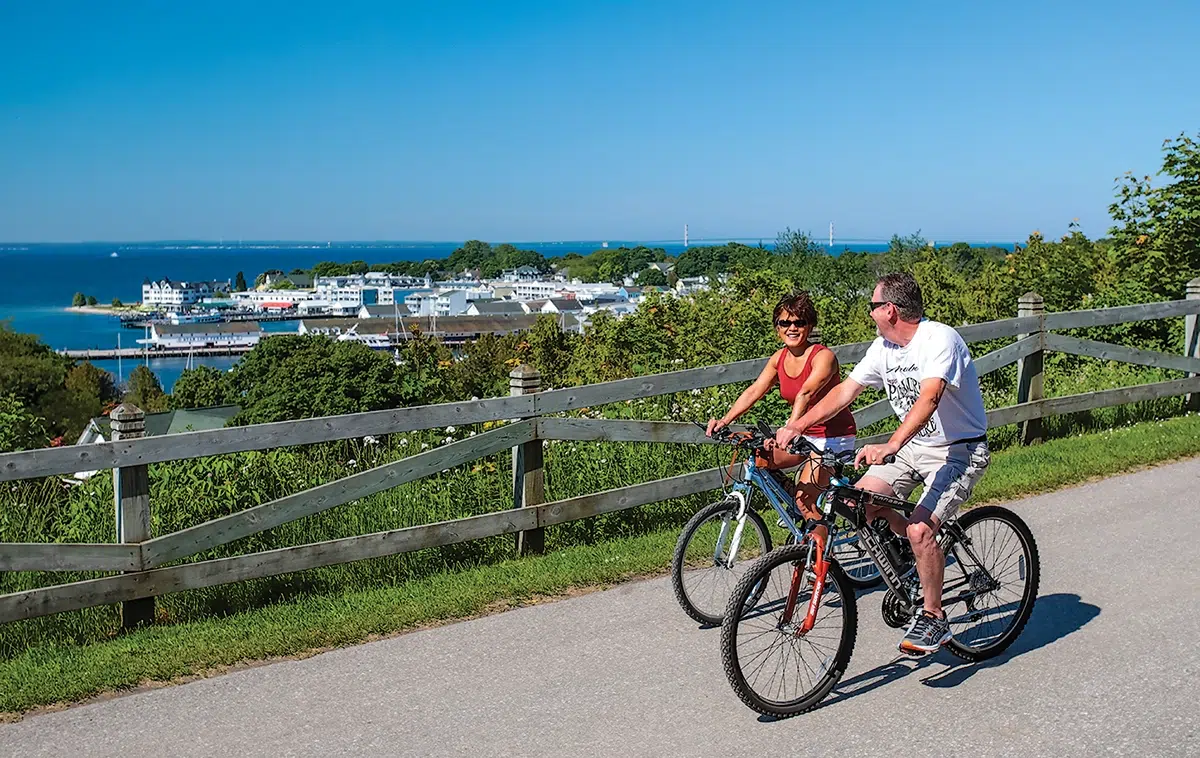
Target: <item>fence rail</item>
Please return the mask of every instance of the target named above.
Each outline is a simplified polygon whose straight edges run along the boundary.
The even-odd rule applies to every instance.
[[[141,437],[141,411],[126,405],[114,411],[115,441],[91,445],[0,454],[0,482],[103,469],[113,469],[118,525],[117,544],[0,544],[0,571],[120,571],[118,575],[0,595],[0,623],[121,602],[125,627],[152,621],[154,596],[516,533],[522,553],[540,551],[544,527],[720,488],[722,469],[712,469],[545,503],[540,440],[705,444],[711,442],[693,423],[575,418],[550,415],[594,406],[752,380],[761,370],[762,358],[539,393],[538,373],[526,366],[513,371],[510,397],[275,423],[148,438]],[[989,427],[1023,423],[1022,441],[1039,441],[1041,418],[1185,394],[1190,408],[1200,407],[1200,281],[1190,281],[1185,300],[1082,311],[1045,314],[1041,298],[1031,292],[1020,299],[1018,317],[957,328],[968,343],[1016,337],[1016,341],[974,360],[981,375],[1018,362],[1018,403],[987,411]],[[166,535],[150,536],[148,464],[161,462],[491,421],[508,423],[496,429]],[[478,516],[219,559],[169,566],[164,565],[432,474],[510,449],[514,451],[514,508]],[[1043,398],[1042,359],[1045,350],[1187,372],[1187,378],[1053,398]],[[1185,355],[1173,355],[1055,334],[1051,332],[1181,316],[1186,317]],[[863,428],[892,414],[885,399],[855,411],[856,422]],[[854,343],[831,348],[844,364],[860,360],[869,343]],[[885,434],[859,438],[859,445],[887,439]]]

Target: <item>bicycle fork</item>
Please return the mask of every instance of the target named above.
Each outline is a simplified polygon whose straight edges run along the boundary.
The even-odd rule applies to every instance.
[[[732,568],[737,555],[746,521],[746,513],[749,501],[747,493],[741,490],[735,489],[730,492],[730,497],[736,498],[739,502],[739,507],[736,515],[731,519],[724,519],[714,550],[714,565],[721,566],[728,569]],[[729,544],[729,548],[724,556],[721,555],[721,550],[729,533],[731,526],[735,522],[733,534]]]
[[[826,525],[818,524],[809,532],[808,537],[815,543],[813,571],[814,575],[813,586],[804,620],[795,628],[794,636],[802,636],[811,630],[815,624],[817,614],[823,596],[829,564],[826,555],[829,532]],[[796,610],[797,599],[804,582],[804,573],[807,566],[806,561],[794,566],[793,573],[786,604],[781,621],[783,625],[791,624]]]

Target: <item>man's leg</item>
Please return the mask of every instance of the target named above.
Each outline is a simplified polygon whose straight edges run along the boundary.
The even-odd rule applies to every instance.
[[[913,513],[907,524],[906,533],[916,559],[916,567],[923,591],[925,610],[942,618],[946,617],[941,607],[941,602],[944,579],[945,560],[936,539],[936,534],[941,523],[940,519],[921,505]]]
[[[940,526],[955,515],[961,505],[968,497],[990,462],[990,457],[986,443],[976,443],[971,445],[955,445],[950,448],[924,448],[913,453],[916,468],[926,475],[926,489],[909,522],[907,533],[917,561],[917,569],[923,592],[923,610],[916,615],[899,644],[900,651],[919,654],[934,652],[953,637],[941,605],[945,566],[945,560],[935,537]]]

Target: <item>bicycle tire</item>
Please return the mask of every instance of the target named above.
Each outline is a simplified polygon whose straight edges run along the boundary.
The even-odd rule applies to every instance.
[[[1014,642],[1027,624],[1036,601],[1040,578],[1040,560],[1035,540],[1027,524],[1015,512],[999,506],[982,506],[968,511],[958,521],[958,526],[972,543],[971,548],[989,574],[1002,586],[981,596],[993,603],[999,603],[1006,597],[1020,596],[1012,618],[1003,629],[979,637],[979,641],[987,640],[986,644],[967,642],[976,637],[977,626],[966,627],[966,622],[954,619],[969,619],[969,615],[960,615],[956,607],[947,613],[954,636],[945,646],[956,656],[972,662],[985,660],[1000,654]],[[946,584],[955,581],[966,581],[981,568],[964,550],[955,550],[959,543],[953,534],[943,549],[947,553]],[[988,521],[994,524],[989,541],[994,543],[998,537],[1000,525],[1004,525],[1010,532],[1001,544],[1013,544],[1020,547],[1020,554],[1002,552],[999,547],[993,548],[986,544]],[[1022,584],[1019,593],[1011,586],[1018,581]],[[992,609],[998,611],[1002,606],[993,604]]]
[[[740,630],[755,619],[768,616],[772,607],[779,608],[780,599],[774,599],[772,575],[779,568],[786,574],[788,565],[804,561],[808,551],[808,545],[784,545],[761,558],[741,579],[730,598],[722,628],[721,642],[722,662],[727,677],[739,699],[754,711],[772,717],[794,716],[815,708],[833,689],[846,671],[855,647],[857,631],[856,595],[845,574],[836,562],[830,561],[821,608],[831,608],[821,619],[840,616],[841,633],[832,634],[822,626],[820,635],[813,635],[817,627],[804,636],[799,637],[775,623],[776,642],[781,646],[788,643],[798,662],[803,658],[805,642],[814,654],[812,660],[820,660],[820,667],[815,670],[805,661],[795,667],[798,682],[809,672],[812,685],[794,697],[774,698],[760,691],[748,679],[739,650],[741,637],[745,636],[747,663],[756,663],[762,654],[753,652],[751,644],[772,631],[770,619],[759,624],[765,631],[756,634],[752,629],[741,635]],[[809,601],[797,598],[795,613],[802,617]],[[820,644],[833,645],[836,637],[836,646],[831,654],[817,647],[813,640],[826,640]],[[755,593],[766,598],[748,606],[746,601]],[[789,662],[788,650],[783,648],[784,663]],[[785,684],[788,672],[785,667],[782,678]],[[756,666],[761,670],[766,664],[760,663]]]
[[[671,580],[676,599],[686,614],[698,623],[718,627],[722,622],[729,595],[739,578],[752,563],[744,561],[732,568],[714,565],[707,567],[706,571],[714,572],[711,576],[716,591],[701,599],[695,586],[690,592],[685,574],[694,573],[687,571],[687,557],[693,541],[701,534],[703,527],[715,517],[735,516],[740,506],[736,498],[727,498],[708,505],[698,511],[686,524],[677,541],[671,564]],[[751,533],[758,536],[757,555],[747,556],[755,559],[770,552],[772,548],[770,533],[762,517],[751,509],[747,509],[747,524],[743,531],[740,554],[743,548],[751,548]],[[705,553],[711,557],[715,547],[715,543],[705,546]]]

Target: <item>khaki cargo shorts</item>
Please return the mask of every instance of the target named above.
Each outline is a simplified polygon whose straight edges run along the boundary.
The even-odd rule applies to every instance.
[[[871,466],[865,474],[883,480],[891,486],[898,497],[906,500],[919,483],[926,487],[918,505],[931,512],[940,524],[955,516],[961,505],[966,500],[990,463],[990,451],[986,441],[956,443],[939,447],[910,444],[904,446],[896,455],[895,461],[889,464]]]

